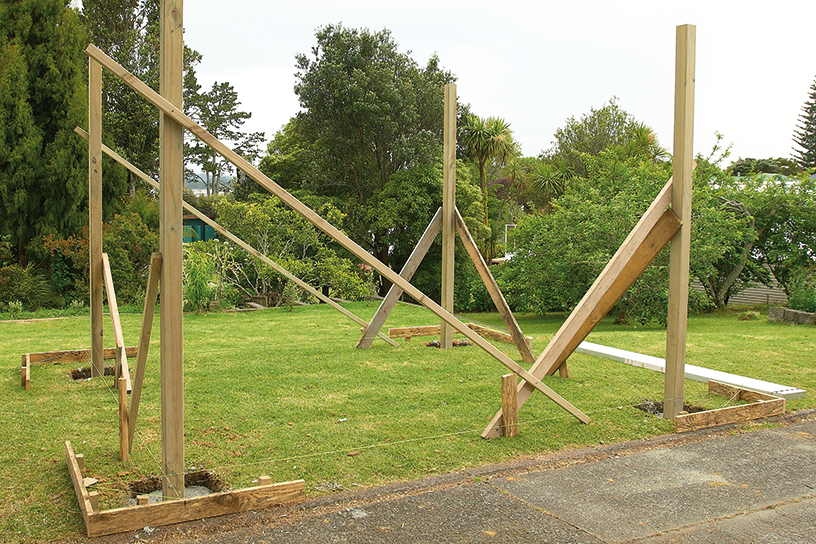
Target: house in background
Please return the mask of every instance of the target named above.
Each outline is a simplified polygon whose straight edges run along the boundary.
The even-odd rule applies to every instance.
[[[210,226],[196,216],[185,216],[183,219],[183,241],[184,243],[217,239],[217,232]],[[213,220],[215,216],[208,216]]]

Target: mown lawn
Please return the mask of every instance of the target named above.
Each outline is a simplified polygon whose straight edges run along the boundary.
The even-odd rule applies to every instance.
[[[250,312],[185,315],[185,454],[187,469],[212,469],[233,488],[249,487],[259,474],[269,474],[274,482],[305,478],[308,497],[356,486],[370,486],[570,448],[641,438],[672,432],[672,424],[632,407],[646,399],[662,399],[663,374],[578,354],[570,359],[572,379],[549,377],[543,381],[593,419],[585,426],[537,392],[520,412],[520,437],[484,441],[478,436],[500,406],[500,376],[508,371],[476,346],[442,351],[424,347],[420,338],[394,348],[377,339],[370,350],[355,350],[360,327],[326,305]],[[33,366],[31,392],[20,388],[20,354],[30,352],[86,348],[90,337],[88,316],[44,320],[0,322],[0,392],[2,492],[0,499],[0,542],[36,542],[85,533],[64,459],[64,442],[68,439],[85,458],[88,474],[98,479],[103,509],[124,506],[129,482],[160,473],[160,442],[158,317],[154,330],[132,461],[119,463],[117,406],[111,378],[75,382],[67,376],[71,365]],[[816,391],[816,327],[792,327],[759,321],[739,321],[733,311],[691,317],[688,329],[688,363]],[[658,356],[665,352],[665,328],[615,325],[605,321],[588,337],[590,341]],[[543,317],[519,315],[520,325],[539,354],[566,316],[556,314]],[[385,326],[410,326],[439,323],[426,309],[399,304]],[[727,399],[707,395],[704,384],[686,381],[686,400],[705,407],[720,408]],[[140,316],[134,313],[121,315],[127,344],[137,343]],[[347,306],[364,320],[373,316],[376,304],[354,303]],[[500,327],[502,322],[496,313],[462,317]],[[812,396],[788,403],[788,411],[816,406]],[[510,345],[497,344],[517,361],[521,359]],[[106,337],[113,339],[106,317]]]

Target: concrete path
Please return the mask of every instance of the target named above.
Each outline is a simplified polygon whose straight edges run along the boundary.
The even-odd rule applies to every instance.
[[[561,543],[816,543],[816,410],[788,417],[784,426],[739,433],[727,429],[666,436],[651,440],[612,445],[488,467],[407,483],[322,497],[293,508],[210,520],[118,537],[119,541],[252,544],[269,543]]]

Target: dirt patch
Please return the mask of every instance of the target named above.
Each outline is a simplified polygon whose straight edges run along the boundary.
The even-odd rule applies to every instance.
[[[458,340],[454,339],[452,342],[452,347],[466,347],[471,345],[467,339]],[[427,347],[431,347],[440,348],[441,345],[439,341],[435,340],[431,341],[422,343]]]
[[[69,371],[69,374],[72,379],[77,381],[82,380],[91,379],[92,370],[91,366],[87,368],[81,367]],[[104,376],[115,376],[115,370],[113,366],[104,366]]]
[[[662,415],[664,405],[663,401],[652,401],[647,399],[640,404],[634,407],[640,410],[655,415]],[[705,408],[684,403],[683,410],[689,413],[694,413],[706,411],[708,410]]]
[[[185,487],[190,487],[199,486],[204,487],[215,493],[221,492],[229,489],[229,486],[217,475],[213,472],[202,470],[185,474]],[[146,495],[162,489],[162,484],[160,476],[154,476],[130,483],[128,487],[133,498],[139,495]]]

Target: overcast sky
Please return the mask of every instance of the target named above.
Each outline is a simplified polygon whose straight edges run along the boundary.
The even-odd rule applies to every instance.
[[[509,123],[525,155],[535,155],[550,147],[554,132],[572,115],[577,118],[617,96],[621,107],[655,130],[662,145],[672,150],[675,37],[677,25],[694,24],[697,29],[696,96],[694,150],[708,155],[718,130],[733,147],[732,157],[790,157],[793,131],[816,74],[816,3],[812,0],[788,1],[654,1],[619,0],[615,1],[431,1],[393,2],[368,0],[277,2],[265,0],[187,0],[183,6],[186,43],[204,55],[197,71],[201,85],[208,90],[214,81],[227,81],[235,87],[244,110],[253,114],[244,129],[265,132],[268,141],[300,108],[293,90],[295,54],[311,52],[317,27],[336,22],[350,28],[389,29],[400,48],[422,66],[436,52],[444,68],[456,74],[459,102],[468,103],[476,115],[504,117]]]

